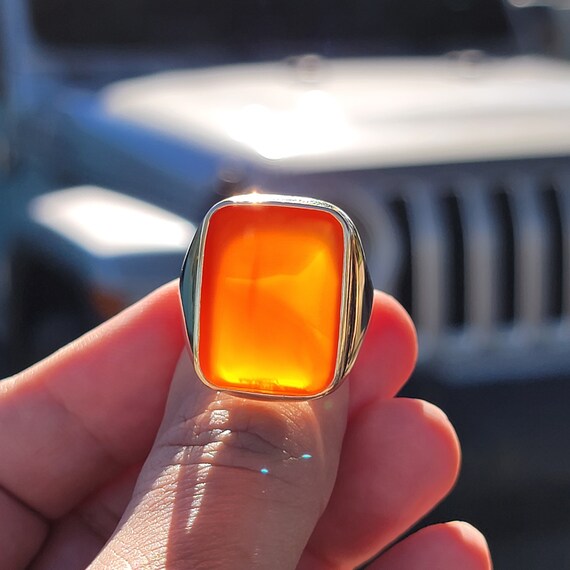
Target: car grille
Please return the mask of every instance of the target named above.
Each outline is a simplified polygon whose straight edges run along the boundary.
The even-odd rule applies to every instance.
[[[400,276],[397,292],[421,329],[436,335],[446,328],[471,328],[487,334],[503,326],[539,326],[544,323],[561,319],[567,311],[568,298],[564,294],[564,285],[568,277],[568,260],[565,255],[566,228],[563,222],[570,213],[570,187],[557,183],[541,184],[528,178],[521,179],[491,187],[467,179],[448,191],[436,192],[423,188],[389,202],[389,207],[397,223],[399,235],[405,246],[405,263]]]
[[[394,223],[401,249],[401,260],[391,290],[411,314],[418,328],[424,360],[440,351],[505,351],[513,357],[518,348],[531,351],[544,345],[550,350],[568,343],[570,336],[568,328],[570,313],[570,176],[562,171],[548,174],[528,172],[521,170],[492,177],[472,175],[459,177],[445,184],[427,180],[403,183],[382,201]]]

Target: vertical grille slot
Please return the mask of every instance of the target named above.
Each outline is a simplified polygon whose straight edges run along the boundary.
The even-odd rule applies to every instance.
[[[566,285],[564,278],[563,239],[563,230],[561,209],[557,190],[550,184],[542,194],[546,219],[549,225],[551,234],[550,247],[550,259],[547,268],[547,291],[546,296],[547,300],[546,311],[547,316],[553,319],[561,319],[563,311],[563,301],[564,289]]]
[[[414,311],[412,295],[412,271],[411,238],[409,220],[406,203],[403,198],[397,198],[389,203],[388,207],[396,223],[402,246],[402,260],[401,269],[396,284],[397,298],[407,311],[413,316]]]
[[[559,212],[561,217],[562,245],[562,266],[563,264],[562,281],[563,285],[562,290],[562,311],[565,318],[570,317],[570,175],[562,176],[557,183]]]
[[[442,198],[441,204],[443,220],[448,231],[447,242],[448,265],[447,269],[448,279],[449,302],[447,310],[447,319],[450,326],[459,327],[465,323],[465,264],[464,241],[459,201],[458,197],[454,194],[449,194]]]
[[[512,213],[508,195],[504,188],[499,188],[494,191],[491,197],[491,205],[498,234],[498,253],[499,265],[497,321],[503,324],[509,324],[513,322],[515,314],[515,298],[514,294],[515,276],[515,239]]]

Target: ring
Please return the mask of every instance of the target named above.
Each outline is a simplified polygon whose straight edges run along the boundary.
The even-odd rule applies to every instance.
[[[197,231],[185,257],[180,277],[180,295],[185,325],[197,375],[208,387],[252,397],[291,399],[306,399],[324,396],[337,388],[353,366],[364,337],[372,309],[373,289],[358,231],[348,215],[332,204],[311,198],[254,193],[229,198],[216,204],[209,210]]]

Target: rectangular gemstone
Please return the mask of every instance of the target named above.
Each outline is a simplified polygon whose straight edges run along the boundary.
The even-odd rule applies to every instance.
[[[316,395],[326,390],[334,379],[337,357],[341,309],[345,247],[343,226],[333,213],[319,209],[289,205],[239,204],[225,205],[211,215],[205,237],[200,298],[199,332],[195,348],[201,373],[210,384],[224,389],[296,396]]]

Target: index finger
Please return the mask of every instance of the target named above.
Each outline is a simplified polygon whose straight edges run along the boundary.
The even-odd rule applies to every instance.
[[[150,448],[161,419],[171,378],[183,345],[183,330],[176,283],[172,282],[46,360],[16,376],[0,383],[0,486],[49,519],[67,511],[90,492],[128,465],[141,460]]]
[[[373,402],[393,397],[403,386],[413,371],[416,362],[418,350],[416,331],[411,318],[395,298],[383,292],[375,291],[372,316],[363,344],[350,376],[350,405],[349,414],[352,419],[363,407]]]

